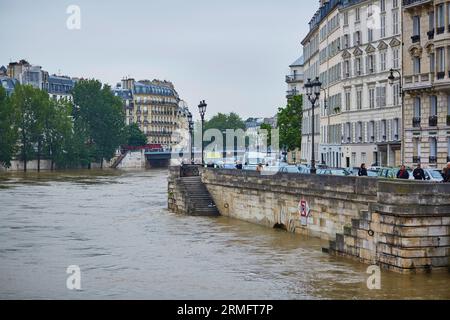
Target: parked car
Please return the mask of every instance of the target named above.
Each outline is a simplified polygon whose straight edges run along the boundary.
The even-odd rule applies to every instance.
[[[350,176],[351,174],[351,172],[347,169],[339,168],[335,168],[337,169],[318,169],[317,172],[318,175],[326,175],[343,176]]]
[[[392,168],[387,167],[383,168],[379,168],[381,169],[378,171],[378,176],[379,178],[392,179],[397,179],[397,175],[400,170],[399,168]],[[412,170],[409,168],[407,168],[407,170],[409,174],[409,179],[413,180],[414,178],[412,174]]]
[[[424,169],[425,175],[427,181],[439,182],[443,182],[444,180],[441,171],[440,171],[436,169]]]
[[[297,166],[291,165],[287,166],[285,166],[280,168],[279,171],[281,173],[295,173],[297,174],[302,173],[302,168]]]

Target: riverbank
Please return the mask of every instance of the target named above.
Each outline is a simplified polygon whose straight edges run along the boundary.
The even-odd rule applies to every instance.
[[[381,290],[367,290],[367,265],[322,253],[323,240],[289,233],[226,217],[210,218],[177,215],[167,212],[167,170],[93,170],[38,173],[7,173],[0,177],[0,298],[5,299],[262,299],[450,299],[450,274],[402,276],[382,271]],[[68,265],[79,265],[81,272],[81,292],[66,289]]]

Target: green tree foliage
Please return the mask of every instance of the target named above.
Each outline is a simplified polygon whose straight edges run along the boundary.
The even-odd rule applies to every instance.
[[[278,117],[278,126],[280,138],[280,147],[285,148],[289,151],[293,151],[301,148],[302,124],[303,100],[302,96],[296,96],[288,100],[288,105],[284,108],[279,108]]]
[[[235,130],[240,129],[245,130],[246,128],[245,124],[238,114],[234,113],[227,114],[219,113],[212,117],[209,121],[205,122],[205,130],[212,129],[217,129],[221,131],[224,131],[228,129],[232,129]]]
[[[14,109],[13,105],[7,95],[5,90],[0,85],[0,164],[6,167],[11,167],[11,161],[15,155],[16,147],[18,136],[18,132],[16,124],[16,113]]]
[[[11,99],[12,104],[17,116],[16,123],[19,131],[20,147],[19,159],[24,162],[24,171],[26,171],[28,161],[36,158],[36,156],[41,154],[43,140],[44,138],[43,133],[45,118],[49,105],[49,98],[47,93],[28,85],[17,85]]]
[[[127,145],[130,146],[136,147],[145,146],[147,143],[147,138],[145,134],[140,130],[137,124],[132,124],[126,127],[126,129],[128,134],[128,141]]]
[[[113,157],[116,149],[121,145],[126,143],[127,135],[124,123],[124,113],[121,100],[113,95],[109,86],[103,86],[98,80],[82,80],[76,84],[73,91],[74,103],[76,107],[74,109],[74,117],[79,128],[87,137],[88,159],[89,163],[94,161],[103,163],[104,159],[109,160]]]

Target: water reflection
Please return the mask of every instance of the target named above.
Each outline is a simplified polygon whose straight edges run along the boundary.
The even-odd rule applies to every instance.
[[[335,258],[321,252],[323,242],[222,217],[216,218],[187,217],[170,214],[166,211],[167,170],[148,171],[83,171],[79,172],[10,174],[0,176],[0,298],[129,299],[370,299],[424,299],[450,298],[450,276],[447,272],[428,275],[400,275],[386,272],[382,273],[382,291],[369,291],[366,286],[366,266],[344,258]],[[82,272],[82,292],[73,292],[66,289],[66,268],[70,265],[79,265]]]

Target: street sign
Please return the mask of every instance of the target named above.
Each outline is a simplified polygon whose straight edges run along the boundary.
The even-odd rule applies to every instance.
[[[308,217],[310,213],[310,208],[308,202],[305,200],[301,200],[299,203],[299,212],[301,217]]]

